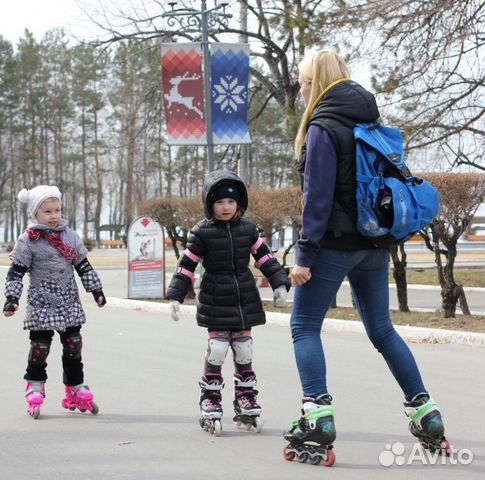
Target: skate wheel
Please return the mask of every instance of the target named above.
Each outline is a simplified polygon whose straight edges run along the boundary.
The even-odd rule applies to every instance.
[[[75,407],[69,407],[70,412],[71,411],[74,411],[75,409]]]
[[[213,432],[212,432],[215,436],[219,437],[222,431],[222,425],[220,420],[215,420],[214,423]]]
[[[87,409],[83,408],[78,409],[80,410],[80,412],[84,413],[87,411],[85,410]]]
[[[317,465],[321,463],[322,458],[315,449],[310,449],[308,452],[309,457],[308,459],[308,463],[312,465]]]
[[[309,456],[307,452],[301,452],[300,454],[299,452],[298,459],[297,457],[298,462],[302,463],[306,463],[308,461],[309,457]]]
[[[322,459],[318,456],[314,456],[316,457],[309,457],[308,462],[309,464],[314,465],[319,465]]]
[[[91,412],[93,415],[97,415],[99,412],[99,408],[97,404],[93,402],[91,406]]]
[[[332,448],[331,450],[327,450],[327,454],[325,459],[324,457],[322,460],[323,465],[329,467],[330,467],[335,464],[336,457],[335,453]]]
[[[246,430],[246,431],[250,431],[253,425],[250,423],[245,424],[244,426]]]
[[[33,409],[32,416],[34,419],[38,419],[40,414],[40,408],[38,407],[34,407]]]
[[[240,420],[236,421],[235,423],[237,427],[241,427],[242,423]]]
[[[296,455],[294,451],[290,451],[291,445],[289,444],[285,446],[283,451],[283,455],[286,461],[293,461]]]
[[[255,431],[258,433],[260,433],[262,429],[262,421],[260,417],[256,417],[255,420]]]

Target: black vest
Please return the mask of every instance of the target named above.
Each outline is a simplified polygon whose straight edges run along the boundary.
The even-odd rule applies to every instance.
[[[342,250],[354,250],[376,248],[358,233],[356,228],[357,214],[356,191],[356,162],[355,155],[356,147],[353,132],[354,125],[359,122],[367,122],[376,120],[379,116],[373,95],[355,82],[349,81],[337,85],[331,89],[317,107],[310,120],[309,125],[316,125],[325,130],[331,138],[336,150],[337,162],[336,179],[334,201],[326,232],[322,241],[321,246]],[[298,166],[302,176],[302,188],[303,186],[303,176],[306,160],[306,148],[304,144]]]

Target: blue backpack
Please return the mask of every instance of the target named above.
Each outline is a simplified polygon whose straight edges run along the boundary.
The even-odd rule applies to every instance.
[[[428,182],[411,174],[404,161],[404,147],[401,133],[398,129],[384,126],[376,122],[364,124],[356,124],[353,130],[356,143],[357,207],[358,211],[357,228],[359,232],[376,246],[385,247],[405,241],[429,224],[439,212],[439,195],[435,187]]]

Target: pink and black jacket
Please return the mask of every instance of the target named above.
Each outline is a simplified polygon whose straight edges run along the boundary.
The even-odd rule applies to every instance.
[[[200,261],[204,268],[198,299],[197,314],[197,324],[212,330],[242,330],[265,323],[265,316],[258,289],[253,275],[249,268],[251,254],[255,258],[255,264],[268,279],[273,289],[283,285],[290,289],[290,283],[286,272],[260,237],[256,225],[244,218],[238,220],[224,221],[203,219],[189,233],[187,247],[180,259],[168,290],[167,297],[182,303],[194,278],[194,272]],[[245,211],[247,207],[247,193],[243,181],[233,173],[226,171],[214,171],[209,177],[204,189],[203,198],[208,218],[212,218],[212,204],[210,200],[211,192],[223,182],[230,182],[240,189],[243,198],[239,204]]]

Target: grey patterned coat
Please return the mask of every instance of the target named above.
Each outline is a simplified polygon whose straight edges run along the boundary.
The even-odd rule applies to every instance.
[[[77,233],[73,230],[67,227],[67,222],[63,219],[55,231],[61,231],[61,240],[75,248],[79,254],[78,258],[73,261],[66,259],[58,250],[42,237],[35,241],[30,240],[27,232],[20,235],[10,256],[13,263],[27,267],[30,275],[30,284],[28,293],[24,329],[33,330],[50,330],[65,331],[68,327],[80,325],[85,323],[85,315],[80,302],[79,293],[74,276],[73,266],[81,262],[87,255],[87,250]],[[84,288],[89,292],[103,288],[96,271],[92,270],[81,277]],[[24,284],[19,280],[6,282],[5,295],[20,298]],[[44,225],[34,225],[33,228],[46,229]]]

